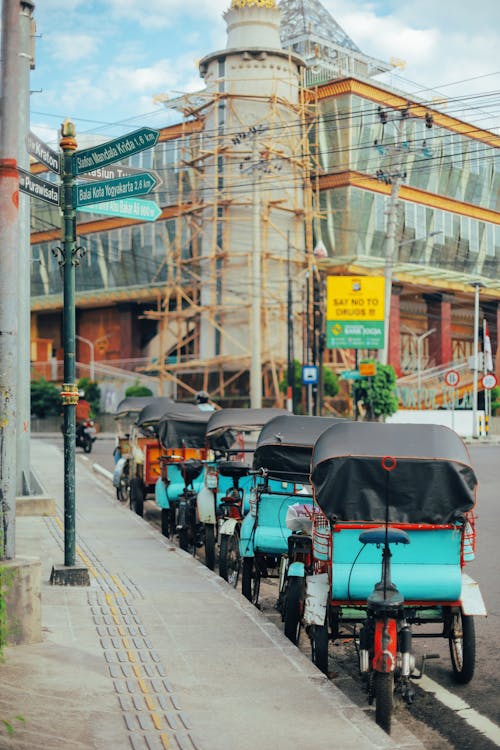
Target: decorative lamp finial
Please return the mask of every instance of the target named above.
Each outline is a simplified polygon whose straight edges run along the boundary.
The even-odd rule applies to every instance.
[[[277,7],[276,0],[232,0],[230,9],[250,7],[275,8]]]

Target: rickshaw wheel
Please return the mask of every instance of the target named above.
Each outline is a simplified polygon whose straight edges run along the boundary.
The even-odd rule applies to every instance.
[[[260,573],[254,557],[243,557],[242,576],[242,593],[249,601],[255,605],[257,605],[260,591]]]
[[[118,488],[117,486],[116,491],[117,500],[122,503],[126,503],[130,499],[129,494],[129,490],[128,481],[126,477],[122,477],[119,482]]]
[[[142,518],[144,511],[144,495],[142,483],[140,479],[134,476],[130,483],[130,508],[138,515]]]
[[[189,533],[187,527],[183,527],[179,529],[179,548],[185,551],[189,551]]]
[[[375,713],[376,723],[385,731],[390,735],[391,729],[391,724],[393,704],[394,676],[392,672],[386,673],[376,672],[374,676],[375,706]]]
[[[236,531],[231,535],[223,534],[221,538],[219,556],[219,575],[232,586],[236,588],[238,582],[241,566],[241,558],[239,552],[239,537]]]
[[[474,674],[475,664],[475,631],[473,617],[469,615],[464,615],[461,609],[456,612],[451,614],[451,618],[449,634],[449,646],[454,679],[457,683],[466,684],[471,680]]]
[[[328,628],[326,623],[323,625],[312,625],[310,630],[311,646],[311,655],[313,663],[325,674],[328,674]]]
[[[170,508],[161,508],[161,534],[168,538],[170,535]]]
[[[215,566],[215,539],[214,524],[205,524],[204,532],[205,538],[205,564],[210,570],[214,570]]]
[[[302,615],[304,600],[304,579],[294,576],[289,579],[286,593],[284,609],[284,635],[293,643],[297,646],[300,636]]]

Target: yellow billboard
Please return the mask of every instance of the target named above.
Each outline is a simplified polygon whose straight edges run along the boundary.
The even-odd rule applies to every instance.
[[[384,321],[384,291],[385,281],[384,277],[336,276],[328,276],[327,281],[327,321]]]
[[[384,345],[384,297],[385,281],[384,277],[334,276],[329,276],[327,280],[327,302],[326,343],[328,348],[381,349]]]

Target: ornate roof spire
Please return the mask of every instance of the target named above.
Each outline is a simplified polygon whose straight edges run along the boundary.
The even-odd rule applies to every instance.
[[[237,8],[253,7],[272,8],[277,8],[276,0],[232,0],[230,8],[232,9]]]

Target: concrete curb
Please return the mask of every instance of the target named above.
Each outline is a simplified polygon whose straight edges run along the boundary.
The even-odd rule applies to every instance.
[[[99,464],[97,463],[93,463],[92,466],[93,471],[98,474],[102,476],[108,480],[112,482],[113,478],[113,473],[103,467]]]

